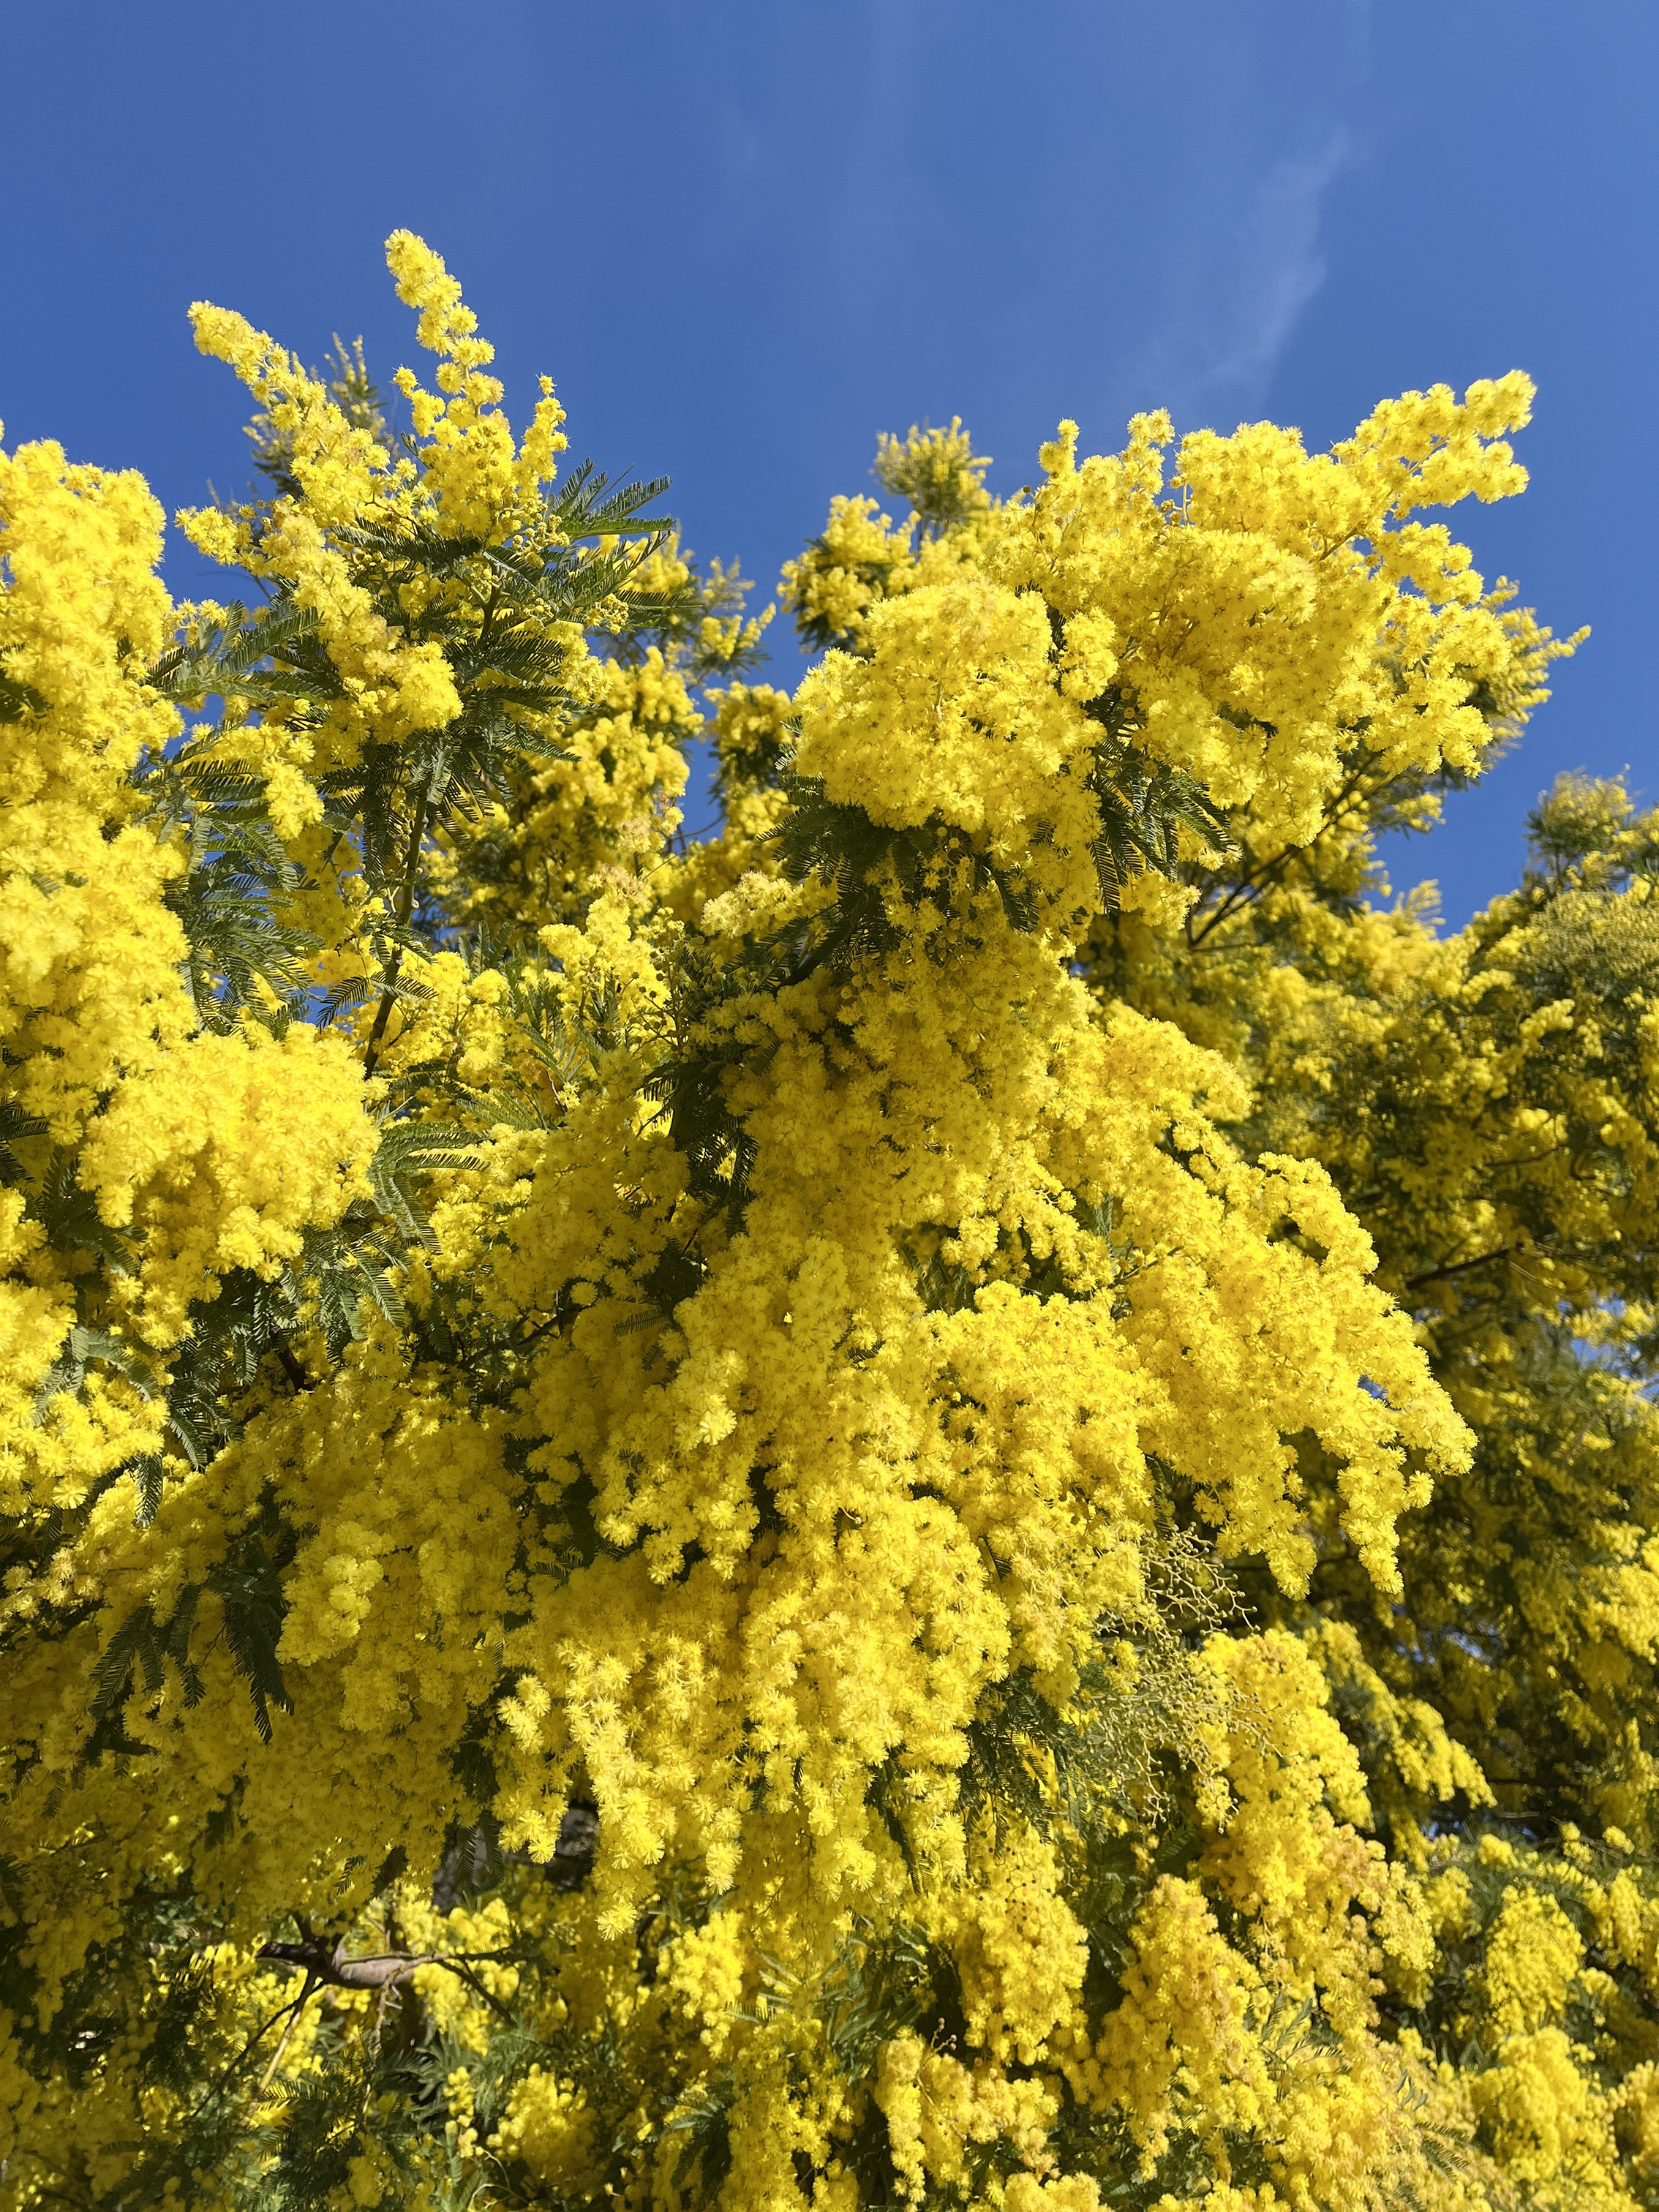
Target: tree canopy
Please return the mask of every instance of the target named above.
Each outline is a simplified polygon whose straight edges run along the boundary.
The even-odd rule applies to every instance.
[[[1376,838],[1422,827],[1518,735],[1565,641],[1481,576],[1434,510],[1519,492],[1524,376],[1389,400],[1328,454],[1267,423],[1223,436],[1139,416],[1121,454],[1084,457],[1063,423],[1026,492],[998,501],[961,422],[881,441],[875,498],[839,499],[780,587],[817,661],[792,695],[769,684],[741,575],[689,555],[652,483],[573,468],[550,382],[518,436],[458,283],[404,232],[387,259],[434,368],[378,389],[359,349],[319,374],[231,312],[195,308],[196,341],[249,387],[258,489],[180,519],[246,599],[175,604],[157,576],[163,518],[144,484],[33,443],[0,458],[0,1494],[7,1814],[0,1887],[0,2202],[94,2208],[996,2208],[1015,2212],[1650,2207],[1659,2203],[1659,1447],[1651,1400],[1659,1231],[1659,823],[1619,786],[1566,778],[1537,808],[1519,888],[1455,934],[1421,897],[1385,905]],[[678,806],[695,743],[713,749],[718,834],[688,840]]]

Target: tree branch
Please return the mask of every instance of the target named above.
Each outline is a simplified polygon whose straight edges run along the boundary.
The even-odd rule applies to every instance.
[[[1435,1281],[1444,1279],[1514,1255],[1522,1248],[1517,1245],[1512,1245],[1464,1261],[1446,1265],[1415,1274],[1407,1279],[1405,1287],[1408,1289]]]
[[[1352,811],[1352,803],[1361,799],[1368,763],[1358,769],[1326,810],[1316,835],[1304,845],[1285,847],[1271,859],[1261,862],[1239,879],[1224,896],[1201,927],[1194,931],[1189,915],[1186,930],[1189,946],[1195,950],[1212,930],[1237,910],[1296,859],[1312,852],[1322,837]]]
[[[267,1942],[256,1955],[301,1969],[316,1984],[353,1990],[387,1990],[422,1966],[441,1966],[468,1983],[509,2025],[515,2025],[512,2013],[484,1987],[465,1962],[465,1954],[391,1953],[346,1955],[342,1943],[323,1937],[308,1938],[300,1943]]]

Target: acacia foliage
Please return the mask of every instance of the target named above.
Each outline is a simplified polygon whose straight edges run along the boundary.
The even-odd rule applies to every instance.
[[[550,386],[515,440],[473,320],[436,257],[400,233],[388,258],[436,371],[383,398],[356,358],[319,378],[233,314],[196,310],[197,339],[249,385],[265,495],[184,519],[198,545],[253,579],[258,605],[173,605],[155,575],[161,519],[142,484],[28,446],[0,464],[4,1261],[4,2192],[17,2205],[836,2207],[1635,2206],[1659,2191],[1655,2045],[1653,1316],[1656,834],[1616,787],[1570,782],[1539,811],[1523,887],[1456,938],[1367,904],[1378,830],[1422,823],[1526,719],[1559,647],[1424,510],[1516,491],[1524,378],[1390,401],[1328,456],[1270,425],[1185,439],[1141,416],[1122,455],[1083,459],[1064,425],[1034,491],[998,504],[960,425],[883,442],[877,470],[910,517],[842,501],[783,584],[820,662],[792,697],[750,678],[760,641],[736,579],[686,559],[646,487],[571,471]],[[715,747],[721,834],[677,836],[690,740]]]

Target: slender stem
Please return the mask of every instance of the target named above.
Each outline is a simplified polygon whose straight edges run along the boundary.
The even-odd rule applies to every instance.
[[[222,2066],[188,2117],[190,2124],[199,2118],[213,2098],[223,2091],[234,2073],[251,2054],[257,2045],[285,2014],[291,2014],[305,2003],[315,1985],[313,1977],[309,1973],[299,1997],[289,2001],[270,2015],[245,2042],[240,2051]]]
[[[1342,821],[1350,810],[1350,803],[1360,796],[1366,770],[1362,765],[1328,807],[1314,837],[1305,845],[1286,847],[1279,854],[1248,872],[1228,892],[1195,932],[1189,915],[1185,929],[1189,946],[1195,950],[1215,927],[1246,903],[1251,894],[1269,882],[1297,858],[1311,852],[1327,831]]]
[[[287,2024],[260,2080],[257,2094],[262,2097],[270,2086],[305,2005],[318,1983],[308,1972],[301,1996],[293,2002]]]
[[[511,2027],[516,2027],[517,2023],[510,2009],[490,1992],[470,1968],[453,1959],[445,1958],[431,1962],[443,1966],[469,1984],[480,1996]]]
[[[422,846],[428,813],[431,787],[429,783],[422,790],[413,817],[403,882],[394,908],[394,916],[400,928],[407,926],[411,914]],[[384,1040],[395,997],[395,988],[401,963],[402,947],[394,948],[386,972],[386,981],[374,1027],[371,1032],[364,1066],[365,1079],[372,1076]]]

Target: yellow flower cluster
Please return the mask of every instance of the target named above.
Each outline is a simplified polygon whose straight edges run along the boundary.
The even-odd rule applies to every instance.
[[[169,604],[152,571],[161,546],[161,514],[138,480],[69,465],[57,447],[42,444],[0,459],[0,519],[9,584],[0,598],[0,671],[9,715],[0,909],[6,916],[0,1018],[8,1057],[3,1087],[16,1178],[40,1188],[5,1199],[6,1276],[0,1295],[6,1374],[0,1495],[26,1521],[74,1504],[162,1442],[150,1393],[164,1361],[229,1267],[265,1272],[299,1252],[305,1231],[338,1218],[376,1143],[357,1071],[335,1042],[298,1029],[280,1046],[255,1024],[225,1036],[198,1034],[198,1010],[180,973],[185,937],[166,898],[182,866],[174,842],[140,819],[131,771],[177,734],[178,714],[144,679],[168,629]],[[100,1588],[93,1553],[8,1567],[8,1603],[23,1610]],[[111,1346],[114,1361],[74,1389],[88,1330]],[[112,1274],[94,1290],[95,1255],[118,1254]]]

